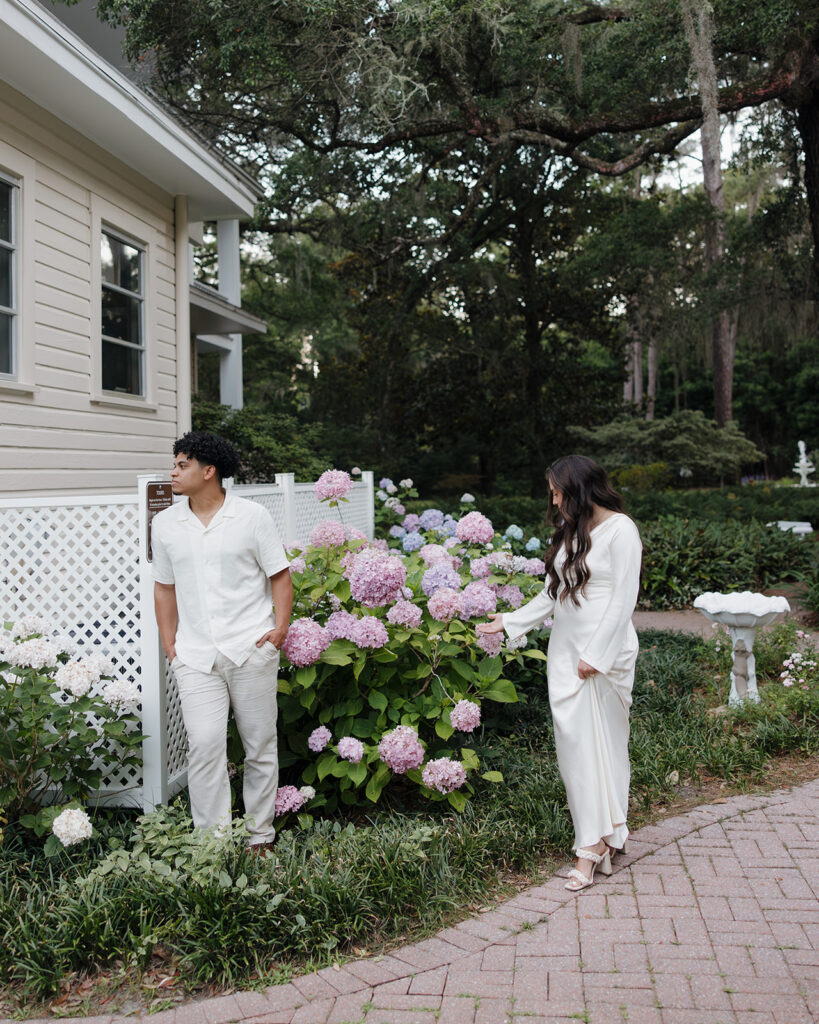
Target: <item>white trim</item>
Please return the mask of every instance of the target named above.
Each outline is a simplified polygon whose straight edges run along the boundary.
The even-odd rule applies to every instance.
[[[174,206],[175,254],[175,279],[176,379],[177,436],[181,436],[191,430],[192,354],[190,327],[190,290],[188,202],[185,196],[176,195]]]
[[[50,495],[33,495],[17,497],[0,497],[0,508],[53,507],[68,507],[98,505],[136,505],[138,501],[138,494],[131,493],[127,494],[97,494],[64,496],[59,494]]]
[[[169,113],[105,60],[44,7],[30,0],[0,0],[0,76],[18,91],[109,152],[172,195],[187,194],[195,206],[196,219],[218,216],[250,217],[261,191],[241,170],[206,147],[180,125]]]
[[[15,228],[16,272],[14,284],[17,302],[14,344],[14,375],[0,377],[0,389],[31,394],[35,393],[35,343],[34,334],[35,312],[35,200],[36,166],[33,159],[0,139],[0,171],[17,184],[17,216]]]
[[[157,409],[156,351],[157,341],[155,314],[156,274],[155,267],[156,253],[160,245],[160,236],[153,227],[93,193],[91,199],[91,239],[90,272],[91,315],[90,320],[91,348],[91,402],[153,412]],[[143,355],[144,393],[140,395],[130,395],[102,390],[102,323],[101,306],[102,284],[100,242],[103,231],[139,247],[143,253]]]

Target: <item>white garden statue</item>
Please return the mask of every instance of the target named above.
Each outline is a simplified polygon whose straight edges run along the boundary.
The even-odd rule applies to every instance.
[[[758,626],[770,624],[779,615],[790,610],[789,602],[783,597],[767,597],[763,594],[746,591],[726,594],[713,592],[703,593],[695,599],[694,606],[712,621],[727,626],[732,642],[732,666],[729,705],[735,706],[746,700],[759,702],[753,651],[755,631]]]
[[[815,472],[815,467],[807,455],[805,442],[801,440],[798,443],[799,457],[793,468],[800,478],[800,486],[805,487],[811,487],[816,486],[815,482],[808,481],[808,476]]]

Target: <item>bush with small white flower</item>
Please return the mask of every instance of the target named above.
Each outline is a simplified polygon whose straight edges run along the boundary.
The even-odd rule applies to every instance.
[[[106,771],[112,767],[138,765],[141,736],[135,711],[140,699],[138,688],[129,681],[114,677],[114,665],[97,652],[80,658],[72,639],[56,634],[52,624],[37,616],[24,616],[11,623],[0,624],[0,802],[10,822],[18,822],[41,837],[50,834],[44,851],[49,855],[90,836],[90,821],[79,806],[99,787]]]

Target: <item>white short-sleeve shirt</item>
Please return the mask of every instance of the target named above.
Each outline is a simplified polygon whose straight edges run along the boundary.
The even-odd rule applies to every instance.
[[[275,626],[270,577],[287,568],[289,563],[272,517],[261,505],[230,494],[206,528],[190,509],[187,498],[157,514],[152,522],[153,577],[159,583],[175,585],[179,621],[175,641],[177,655],[184,664],[204,672],[211,671],[218,651],[240,666],[252,652],[258,639]]]

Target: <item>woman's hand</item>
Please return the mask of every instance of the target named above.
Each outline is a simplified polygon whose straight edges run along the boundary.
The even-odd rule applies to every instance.
[[[597,669],[585,662],[584,660],[580,659],[578,663],[578,667],[577,671],[580,679],[585,679],[598,674]]]
[[[503,615],[500,613],[493,613],[487,617],[492,621],[485,623],[479,623],[476,627],[477,632],[485,634],[490,634],[502,632],[504,628],[503,623]]]

